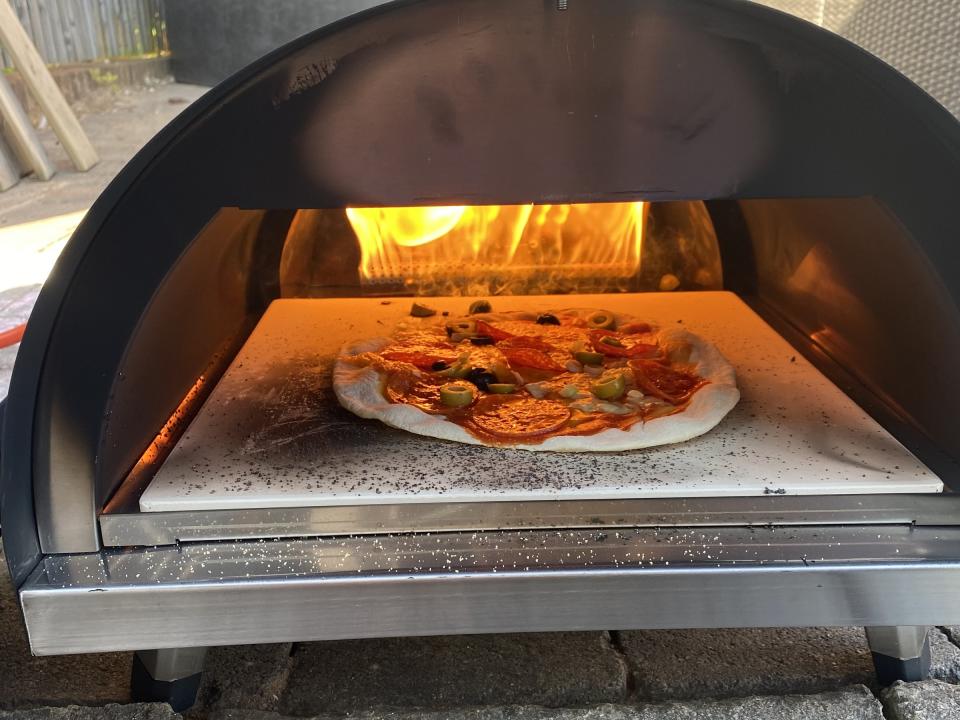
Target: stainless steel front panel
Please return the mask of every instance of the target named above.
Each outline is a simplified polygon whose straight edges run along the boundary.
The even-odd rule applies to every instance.
[[[477,530],[481,531],[586,528],[701,526],[891,525],[895,524],[960,525],[960,495],[896,494],[891,495],[809,496],[776,496],[732,498],[662,498],[611,500],[414,504],[297,508],[275,508],[142,513],[135,510],[136,497],[125,510],[99,516],[103,544],[109,547],[172,545],[181,542],[247,539]]]
[[[870,625],[892,626],[960,623],[960,528],[713,528],[425,534],[355,538],[185,545],[181,547],[47,557],[20,591],[33,652],[43,654],[325,639],[496,632],[626,628]]]

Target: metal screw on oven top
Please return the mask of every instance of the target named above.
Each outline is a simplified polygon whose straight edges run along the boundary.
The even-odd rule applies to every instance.
[[[568,0],[557,0],[556,7],[558,11],[563,11],[567,10],[568,6]]]

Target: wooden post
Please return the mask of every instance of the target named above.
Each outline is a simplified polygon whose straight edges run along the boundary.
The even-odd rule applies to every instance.
[[[40,180],[49,180],[57,171],[47,156],[35,131],[12,88],[6,78],[0,72],[0,114],[6,123],[7,138],[20,161],[26,167],[31,168]],[[5,5],[7,0],[0,0],[0,5]]]
[[[78,171],[86,171],[98,163],[99,157],[49,72],[43,61],[7,0],[0,0],[0,41],[23,78],[25,83],[46,115],[50,123]]]
[[[4,191],[14,186],[19,182],[21,173],[19,164],[16,158],[2,138],[0,136],[0,191]]]

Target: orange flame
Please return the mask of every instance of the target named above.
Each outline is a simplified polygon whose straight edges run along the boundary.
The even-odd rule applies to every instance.
[[[136,477],[154,466],[169,453],[179,436],[180,432],[192,417],[196,402],[205,388],[206,377],[202,374],[193,384],[166,422],[145,450],[130,473],[130,477]]]
[[[614,289],[639,271],[647,206],[644,202],[627,203],[379,208],[349,208],[346,214],[361,246],[360,274],[365,284],[401,284],[422,294],[482,295],[561,292]]]

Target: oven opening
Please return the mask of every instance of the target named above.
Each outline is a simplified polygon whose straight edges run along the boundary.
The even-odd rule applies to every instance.
[[[872,198],[782,200],[559,203],[271,210],[224,208],[207,224],[156,295],[154,307],[128,350],[126,383],[119,385],[113,422],[129,431],[106,450],[103,470],[116,472],[100,521],[105,543],[119,545],[150,541],[421,530],[550,527],[552,522],[522,509],[557,501],[592,504],[589,518],[554,520],[565,526],[615,523],[625,507],[663,500],[942,492],[938,427],[930,422],[931,388],[905,375],[893,351],[902,341],[930,347],[937,337],[939,289],[897,218]],[[742,400],[712,431],[688,441],[621,453],[553,453],[468,445],[408,433],[352,414],[339,405],[330,385],[333,361],[342,346],[358,339],[388,335],[411,319],[414,304],[449,317],[462,316],[474,301],[485,300],[497,311],[590,307],[636,316],[660,326],[681,326],[714,343],[734,367]],[[158,366],[156,350],[186,326],[205,351]],[[197,513],[222,513],[217,521],[197,521]],[[124,396],[130,387],[141,388],[141,397]],[[926,312],[927,323],[911,322],[918,312]]]
[[[343,277],[330,277],[328,260],[344,263],[354,289],[361,295],[486,296],[722,289],[722,270],[716,236],[704,203],[611,202],[603,203],[373,208],[298,211],[285,241],[280,267],[282,295],[292,297],[326,296],[343,290]]]

